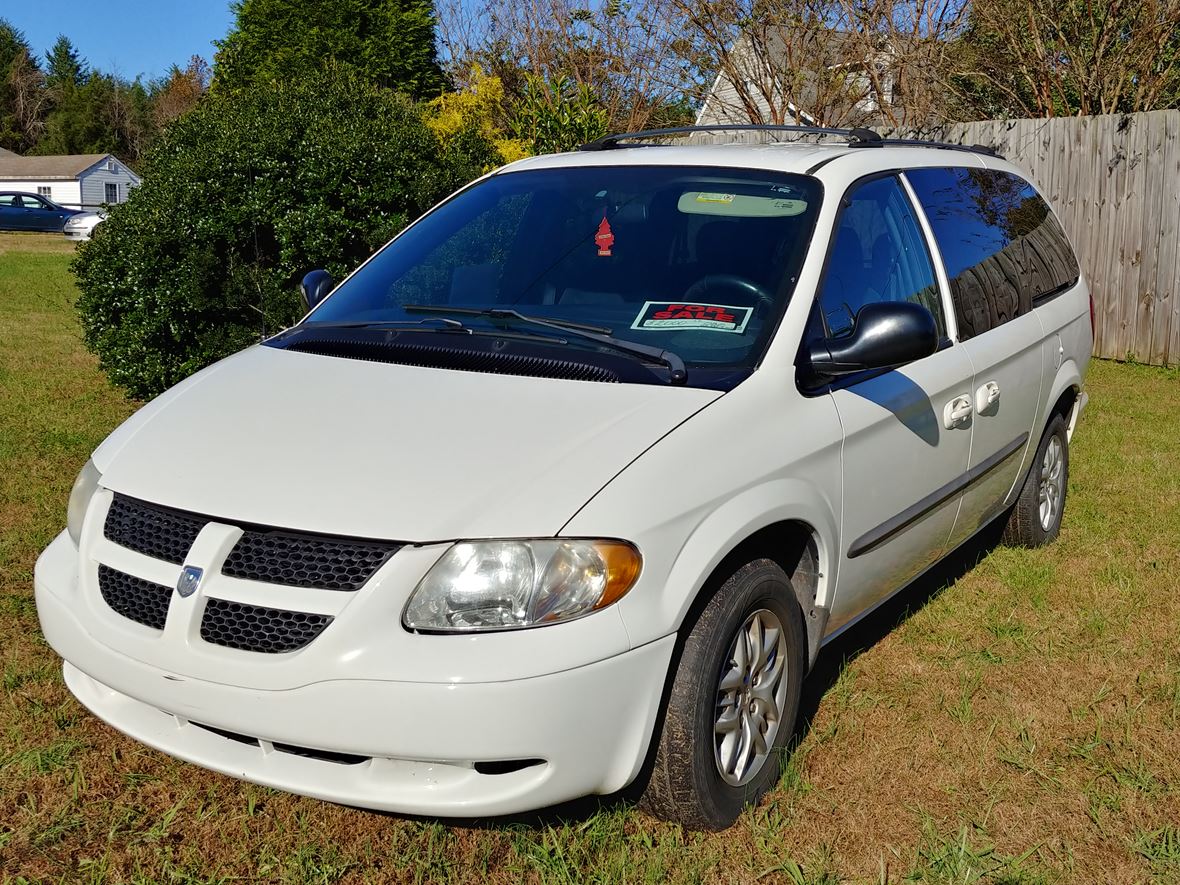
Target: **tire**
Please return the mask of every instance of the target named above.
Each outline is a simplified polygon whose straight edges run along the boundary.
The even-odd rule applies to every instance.
[[[1058,536],[1066,500],[1068,480],[1069,457],[1066,424],[1062,415],[1056,414],[1045,431],[1018,498],[1009,514],[1002,538],[1003,544],[1033,548],[1048,544]],[[1051,503],[1044,505],[1043,497]],[[1047,505],[1049,510],[1048,515],[1044,512]]]
[[[731,826],[747,803],[755,803],[778,781],[780,752],[794,731],[806,661],[802,615],[788,575],[776,564],[762,558],[745,565],[724,582],[688,633],[674,674],[652,768],[640,805],[656,816],[692,829],[721,830]],[[763,636],[764,664],[745,656],[755,635]],[[735,727],[717,742],[718,711],[734,713],[724,719]],[[754,676],[742,683],[739,657],[752,663],[744,671]],[[777,623],[778,639],[774,641],[770,633]],[[761,684],[760,697],[750,690]],[[761,752],[755,729],[766,752]],[[723,682],[735,687],[722,691]]]

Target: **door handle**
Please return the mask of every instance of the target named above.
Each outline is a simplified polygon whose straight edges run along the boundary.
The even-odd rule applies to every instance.
[[[972,411],[972,404],[970,398],[966,395],[959,395],[945,405],[943,413],[943,424],[946,429],[952,429],[969,421]]]
[[[1000,389],[998,383],[994,381],[988,381],[977,389],[975,399],[975,408],[978,413],[983,414],[991,406],[999,400],[1000,396]]]

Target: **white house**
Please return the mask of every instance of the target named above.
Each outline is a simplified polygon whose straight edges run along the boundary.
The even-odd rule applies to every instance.
[[[38,156],[22,156],[0,148],[0,191],[18,191],[39,194],[69,208],[96,209],[105,204],[119,203],[126,200],[130,189],[140,185],[141,179],[117,158],[109,154]]]
[[[878,125],[883,105],[893,102],[892,48],[874,47],[863,35],[832,29],[808,30],[792,33],[769,26],[742,35],[729,54],[727,65],[719,72],[697,116],[696,125],[775,123],[816,125],[820,119],[835,117],[842,126]],[[876,72],[875,82],[868,72],[871,64]]]

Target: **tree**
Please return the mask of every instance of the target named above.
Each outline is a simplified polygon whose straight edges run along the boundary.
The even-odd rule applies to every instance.
[[[692,83],[674,47],[679,37],[679,23],[672,18],[669,0],[605,0],[593,3],[575,0],[442,0],[440,7],[440,37],[452,76],[461,83],[474,63],[504,83],[507,106],[528,105],[542,93],[586,96],[605,112],[608,129],[619,131],[690,122],[693,115],[683,99]],[[549,109],[561,112],[551,101]]]
[[[420,98],[435,97],[446,85],[436,57],[433,0],[334,0],[330,3],[301,0],[236,0],[232,7],[237,17],[236,26],[219,45],[215,60],[215,88],[231,90],[248,88],[255,84],[289,81],[306,77],[330,63],[341,69],[352,69],[364,80]]]
[[[194,108],[208,90],[211,77],[211,70],[207,62],[199,55],[193,55],[183,70],[176,65],[172,66],[167,76],[152,89],[152,113],[156,126],[161,128]]]
[[[46,74],[45,80],[47,88],[58,94],[80,86],[87,80],[87,65],[69,39],[64,35],[59,35],[52,49],[47,53],[45,66]]]
[[[36,143],[40,131],[44,100],[43,74],[23,34],[4,19],[0,19],[0,147],[23,152]]]
[[[80,293],[78,303],[86,341],[113,382],[139,398],[159,393],[201,367],[291,323],[300,313],[297,283],[306,271],[322,266],[340,278],[431,205],[475,176],[496,159],[492,146],[475,131],[460,132],[441,144],[406,97],[362,82],[347,70],[331,70],[290,81],[262,84],[241,92],[215,92],[171,123],[145,157],[143,182],[81,248],[74,267]]]
[[[967,33],[956,45],[956,64],[949,82],[959,97],[964,118],[987,118],[1005,116],[1047,117],[1077,114],[1124,113],[1172,107],[1180,103],[1180,0],[977,0],[973,0]]]
[[[959,0],[669,0],[682,24],[680,52],[696,76],[707,120],[763,124],[878,125],[903,126],[924,125],[941,117],[944,107],[941,79],[948,40],[961,31],[967,5]]]
[[[129,163],[136,163],[153,137],[155,129],[151,116],[150,98],[147,89],[138,81],[129,83],[115,76],[92,71],[81,86],[66,88],[54,98],[52,111],[45,118],[43,134],[31,152],[37,154],[67,154],[112,153]]]

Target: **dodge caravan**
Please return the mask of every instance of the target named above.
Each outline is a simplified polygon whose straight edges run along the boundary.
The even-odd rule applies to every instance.
[[[617,135],[570,154],[523,159],[474,182],[419,219],[337,286],[320,271],[304,280],[310,312],[296,325],[192,376],[142,408],[101,444],[79,475],[69,501],[67,527],[40,556],[34,580],[41,625],[78,700],[117,729],[166,753],[241,779],[349,805],[431,816],[496,816],[639,786],[651,812],[696,828],[724,828],[776,782],[806,673],[823,647],[985,526],[999,522],[1008,543],[1040,546],[1057,536],[1066,499],[1070,438],[1086,400],[1082,382],[1093,339],[1090,300],[1073,251],[1049,205],[1018,167],[983,149],[892,142],[858,130],[811,144],[668,146]]]

